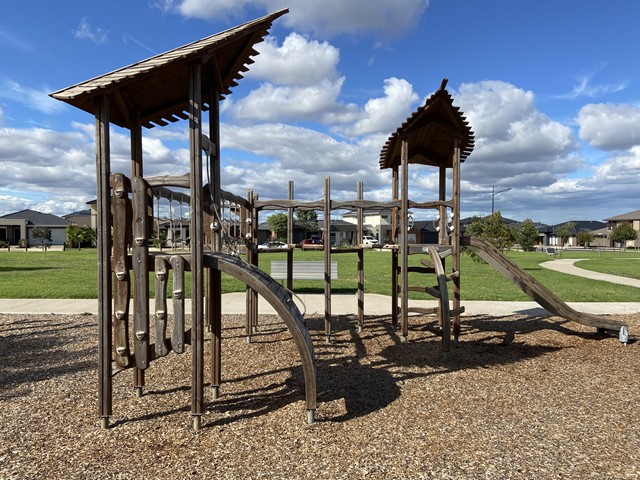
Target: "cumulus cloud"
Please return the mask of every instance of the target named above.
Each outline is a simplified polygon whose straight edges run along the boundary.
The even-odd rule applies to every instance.
[[[257,48],[260,54],[246,77],[265,82],[238,101],[226,100],[222,111],[231,118],[244,122],[252,122],[306,120],[319,121],[325,123],[352,121],[357,110],[356,105],[344,105],[338,100],[345,78],[338,73],[339,50],[327,42],[312,41],[298,34],[290,34],[279,47],[276,39],[271,37]]]
[[[429,5],[429,0],[396,0],[392,2],[385,0],[325,0],[321,2],[314,0],[299,0],[293,4],[286,0],[164,0],[155,4],[164,11],[176,12],[188,18],[212,19],[222,16],[237,18],[250,8],[269,12],[289,7],[291,12],[281,20],[290,28],[313,33],[321,37],[326,38],[342,34],[359,35],[372,34],[384,37],[396,37],[413,28]]]
[[[536,108],[533,93],[519,88],[509,83],[497,81],[485,81],[477,83],[463,84],[455,98],[474,131],[476,139],[474,151],[465,166],[465,171],[474,177],[474,182],[487,185],[506,184],[511,186],[528,185],[549,186],[559,175],[575,171],[583,165],[581,158],[573,154],[577,146],[570,128],[551,119]]]
[[[640,144],[640,108],[630,105],[617,105],[608,103],[606,104],[588,104],[581,108],[576,119],[579,126],[579,135],[581,139],[588,142],[595,147],[605,150],[624,150]]]
[[[293,86],[307,86],[316,85],[325,81],[335,81],[340,77],[337,68],[340,58],[339,49],[327,42],[321,42],[309,39],[297,33],[290,33],[279,47],[276,38],[272,36],[267,37],[265,41],[255,47],[260,54],[245,76],[251,78],[277,84],[285,84]]]
[[[371,99],[366,103],[362,112],[356,120],[354,126],[346,129],[347,133],[351,135],[362,135],[380,132],[385,132],[390,133],[396,130],[399,125],[411,114],[412,106],[419,98],[417,94],[413,91],[413,87],[405,80],[392,77],[384,80],[384,97]]]

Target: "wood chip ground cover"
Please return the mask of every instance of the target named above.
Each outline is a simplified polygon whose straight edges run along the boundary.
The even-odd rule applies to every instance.
[[[317,355],[318,399],[317,423],[306,425],[303,375],[295,347],[283,323],[275,316],[261,316],[259,332],[250,344],[245,341],[243,316],[225,316],[223,327],[223,382],[220,399],[213,401],[208,390],[202,430],[195,435],[190,426],[190,351],[158,360],[147,370],[145,395],[137,399],[131,389],[132,373],[126,370],[115,377],[112,428],[102,431],[97,418],[97,318],[90,315],[0,315],[0,479],[47,478],[154,478],[281,479],[312,478],[343,479],[500,478],[640,478],[640,341],[624,346],[613,336],[599,336],[591,329],[553,317],[464,317],[461,344],[443,359],[433,317],[413,318],[409,344],[402,344],[388,317],[369,318],[364,330],[358,333],[353,316],[336,317],[333,341],[325,343],[321,318],[308,319]],[[626,316],[632,335],[640,331],[640,315]]]

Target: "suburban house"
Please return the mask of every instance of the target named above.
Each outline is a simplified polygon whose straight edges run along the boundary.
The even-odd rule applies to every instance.
[[[68,221],[73,225],[79,227],[92,227],[92,218],[91,209],[83,210],[64,215],[61,217]]]
[[[540,233],[544,234],[544,241],[542,245],[575,247],[579,246],[577,238],[578,233],[584,231],[593,233],[595,237],[593,242],[590,243],[590,246],[608,246],[608,236],[603,236],[601,230],[606,227],[606,223],[598,221],[572,220],[565,222],[547,226],[547,228],[539,229]],[[572,235],[563,246],[562,239],[557,233],[558,229],[568,223],[573,223]],[[601,232],[598,234],[593,232]]]
[[[627,224],[631,225],[634,230],[638,233],[638,238],[627,242],[626,247],[636,248],[640,247],[640,210],[636,210],[631,212],[612,217],[605,219],[607,223],[607,227],[610,232],[617,226],[623,224]]]
[[[51,232],[51,245],[64,245],[66,238],[66,227],[72,223],[61,217],[52,214],[26,209],[21,211],[5,215],[0,218],[0,242],[5,242],[11,245],[28,246],[32,246],[36,244],[32,235],[33,229],[37,227],[49,228]]]
[[[384,244],[389,242],[392,226],[392,210],[372,211],[365,210],[363,213],[363,235],[369,235],[378,239],[379,243]],[[350,212],[343,215],[342,217],[345,222],[355,225],[357,225],[358,214],[354,212]]]

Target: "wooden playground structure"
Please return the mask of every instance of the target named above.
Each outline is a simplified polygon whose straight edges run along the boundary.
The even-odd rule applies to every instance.
[[[320,210],[328,220],[332,210],[356,211],[359,219],[355,247],[336,250],[329,245],[331,221],[324,221],[325,337],[331,339],[331,255],[358,254],[358,326],[364,326],[364,276],[362,216],[364,210],[392,210],[393,295],[391,309],[393,323],[399,325],[402,341],[408,341],[409,313],[436,314],[442,327],[442,348],[445,353],[451,348],[451,332],[456,342],[460,333],[460,315],[465,309],[460,303],[460,165],[473,150],[474,134],[446,89],[446,81],[386,142],[380,156],[380,168],[392,170],[392,201],[386,202],[364,201],[362,182],[357,185],[357,199],[349,202],[331,201],[329,177],[324,179],[324,198],[317,202],[297,202],[290,183],[288,199],[260,201],[252,190],[245,198],[223,190],[220,183],[219,101],[230,93],[257,53],[252,46],[262,41],[273,23],[288,10],[282,10],[253,21],[59,91],[51,95],[95,116],[97,181],[99,300],[99,413],[102,427],[107,429],[112,411],[112,376],[130,368],[136,393],[142,396],[146,370],[155,359],[174,353],[184,353],[190,344],[192,360],[191,411],[195,431],[199,430],[204,412],[204,330],[211,333],[211,396],[217,399],[221,381],[221,272],[229,274],[247,285],[247,339],[257,324],[259,294],[269,301],[285,323],[297,348],[304,373],[307,420],[313,423],[316,409],[316,377],[313,344],[303,318],[291,295],[292,249],[288,252],[286,288],[258,268],[257,229],[259,212],[266,210],[287,210],[291,226],[295,209]],[[189,171],[181,175],[145,177],[141,127],[165,126],[181,120],[188,120],[190,162]],[[155,197],[189,204],[190,251],[150,251],[153,228],[153,206]],[[438,198],[431,202],[412,202],[409,198],[409,163],[437,167],[440,181]],[[436,209],[439,240],[435,245],[409,245],[408,238],[409,209]],[[131,141],[131,173],[111,172],[110,124],[128,129]],[[408,292],[422,291],[437,298],[439,306],[428,310],[409,307]],[[436,286],[409,286],[409,272],[435,275]],[[191,272],[191,313],[185,312],[186,272]],[[409,254],[422,254],[421,267],[409,267]],[[150,311],[150,272],[154,275],[155,307]],[[172,317],[166,296],[170,278]],[[208,131],[203,131],[203,113],[208,113]],[[155,317],[155,329],[151,328],[150,317]]]

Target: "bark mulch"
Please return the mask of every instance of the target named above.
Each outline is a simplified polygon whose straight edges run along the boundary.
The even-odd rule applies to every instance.
[[[640,341],[623,346],[615,336],[601,336],[589,328],[554,317],[464,317],[461,343],[444,359],[433,317],[413,318],[409,344],[402,344],[388,317],[368,318],[366,328],[359,334],[353,316],[336,317],[333,342],[325,343],[321,318],[308,318],[316,350],[319,404],[316,424],[306,425],[303,376],[295,346],[282,322],[275,316],[262,316],[260,329],[250,345],[244,337],[243,316],[225,316],[223,327],[223,382],[220,399],[213,401],[208,390],[202,430],[194,434],[190,423],[190,349],[183,355],[172,354],[153,363],[147,371],[145,394],[138,399],[133,392],[131,370],[115,376],[112,428],[100,430],[97,415],[97,318],[90,315],[0,315],[0,479],[73,478],[359,479],[482,478],[640,478]],[[626,316],[632,337],[640,331],[640,315]]]

